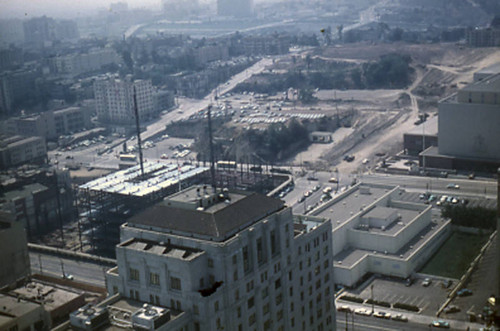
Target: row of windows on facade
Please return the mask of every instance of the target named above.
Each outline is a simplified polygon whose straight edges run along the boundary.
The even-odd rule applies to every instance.
[[[155,286],[160,286],[160,276],[158,273],[150,272],[149,275],[149,284]],[[174,277],[170,277],[170,288],[176,290],[181,290],[181,282],[180,278]],[[130,268],[129,276],[130,280],[135,281],[140,281],[139,270],[134,268]],[[261,273],[261,282],[265,282],[268,278],[267,271]],[[281,271],[281,266],[279,261],[274,266],[274,272],[277,273]],[[214,262],[212,258],[208,258],[207,262],[209,268],[214,268]],[[317,275],[319,274],[321,270],[320,265],[317,265],[314,269],[314,274]],[[253,279],[247,285],[247,292],[253,289]],[[236,269],[233,273],[233,280],[236,281],[238,280],[238,272]],[[311,267],[312,263],[311,257],[307,257],[307,267]],[[329,263],[328,259],[324,261],[324,268],[326,271],[329,267]],[[315,255],[315,261],[319,261],[320,257],[320,253],[318,250]],[[328,246],[324,246],[323,253],[324,251],[324,255],[328,255]],[[299,261],[299,271],[303,270],[303,261]],[[200,278],[200,288],[203,288],[204,286],[203,278]],[[237,255],[233,255],[233,263],[237,264]],[[308,275],[308,280],[311,281],[311,271]],[[210,283],[215,282],[212,275]],[[245,261],[245,252],[243,252],[243,258]],[[301,286],[302,284],[302,276],[301,278]],[[257,239],[258,242],[261,238]]]

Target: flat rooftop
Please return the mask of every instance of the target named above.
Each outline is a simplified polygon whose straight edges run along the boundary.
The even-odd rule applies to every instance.
[[[418,135],[435,136],[438,134],[438,116],[433,116],[431,117],[430,117],[424,122],[418,125],[414,126],[411,130],[404,134],[414,135]]]
[[[9,323],[13,320],[19,317],[29,313],[40,308],[40,305],[27,301],[23,299],[17,300],[17,297],[8,296],[0,293],[0,329],[2,329],[2,325]]]
[[[361,183],[349,192],[349,191],[343,195],[327,204],[327,208],[313,214],[318,217],[326,218],[331,220],[333,230],[348,221],[352,217],[361,211],[359,208],[368,206],[383,196],[396,188],[395,186],[383,186],[367,185]]]
[[[469,92],[467,91],[476,92],[485,92],[489,91],[490,92],[498,92],[500,89],[500,74],[498,73],[493,75],[492,75],[484,79],[470,84],[466,86],[462,89],[460,90],[462,91]]]
[[[144,162],[144,177],[141,176],[141,171],[140,164],[127,169],[115,172],[104,177],[102,177],[80,186],[78,189],[125,195],[142,196],[146,196],[172,186],[180,184],[179,182],[204,173],[209,169],[206,167],[198,167],[191,165],[186,165],[180,166],[176,164],[170,164],[157,161],[159,162]]]
[[[379,233],[389,235],[394,235],[404,228],[408,224],[421,213],[418,211],[411,210],[399,208],[391,208],[398,213],[401,218],[398,220],[393,222],[383,229],[374,227],[370,227],[362,231],[367,231],[371,233]],[[371,211],[364,215],[363,215],[362,219],[368,216],[369,213],[376,210],[385,207],[379,207],[377,206]]]
[[[346,249],[334,256],[334,267],[350,267],[352,266],[365,256],[370,255],[376,255],[398,259],[407,259],[411,255],[423,247],[424,247],[428,240],[442,230],[450,221],[433,221],[415,236],[395,254],[385,254],[385,252],[381,252],[361,249],[351,248]]]
[[[486,67],[481,69],[477,71],[474,75],[491,75],[500,73],[500,62],[499,62]]]
[[[26,299],[33,300],[42,303],[42,301],[46,311],[50,312],[67,303],[84,294],[52,286],[37,282],[31,282],[10,292],[10,293]]]
[[[199,200],[203,198],[214,194],[214,190],[211,186],[205,185],[203,186],[192,186],[180,192],[168,196],[165,200],[181,203],[188,204],[196,204]],[[235,192],[231,192],[227,191],[227,200],[233,203],[245,198],[249,194],[244,194]],[[204,208],[204,212],[213,213],[226,207],[227,203],[216,203]]]
[[[0,195],[0,203],[1,205],[1,200],[5,199],[9,201],[16,200],[14,199],[21,198],[25,198],[30,196],[33,194],[38,192],[47,190],[47,187],[43,185],[38,183],[33,183],[35,184],[30,184],[26,185],[21,188],[12,190],[4,193],[2,197],[2,195]]]
[[[132,318],[133,314],[144,308],[145,302],[132,300],[123,298],[114,299],[112,296],[111,301],[106,300],[102,303],[98,304],[97,307],[104,307],[108,312],[108,321],[99,327],[98,330],[105,331],[133,330]],[[157,305],[151,305],[154,307],[168,310],[170,314],[170,321],[177,319],[184,315],[184,312],[178,310]],[[64,330],[81,330],[70,325]]]

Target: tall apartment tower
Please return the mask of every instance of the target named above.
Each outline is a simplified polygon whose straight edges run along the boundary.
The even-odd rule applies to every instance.
[[[280,330],[335,330],[334,286],[332,268],[331,223],[326,219],[308,216],[293,216],[291,208],[284,205],[283,201],[260,194],[222,190],[199,186],[186,189],[133,217],[121,227],[121,242],[116,249],[118,267],[107,272],[107,286],[110,295],[118,293],[125,298],[147,303],[173,311],[189,330]]]
[[[217,14],[220,16],[246,17],[253,16],[253,0],[217,0]]]
[[[154,116],[153,97],[153,88],[150,80],[138,80],[132,81],[130,77],[123,79],[118,79],[111,77],[107,77],[94,82],[94,89],[96,104],[96,110],[99,121],[106,124],[123,125],[132,125],[135,123],[134,102],[133,96],[135,88],[139,118],[142,120],[147,120]]]

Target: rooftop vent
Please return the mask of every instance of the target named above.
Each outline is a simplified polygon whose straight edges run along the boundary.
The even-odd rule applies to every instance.
[[[132,322],[134,329],[157,330],[170,320],[171,315],[170,310],[154,306],[148,304],[144,304],[143,308],[142,308],[135,312],[132,316]]]
[[[90,304],[87,304],[70,314],[70,324],[75,328],[81,330],[87,330],[91,331],[100,329],[100,328],[108,323],[108,310],[103,307],[95,307]]]

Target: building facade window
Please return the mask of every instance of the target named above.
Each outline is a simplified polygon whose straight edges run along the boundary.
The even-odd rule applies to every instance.
[[[176,277],[170,277],[170,281],[171,289],[177,290],[181,290],[181,279]]]
[[[150,285],[159,286],[160,284],[160,278],[159,274],[155,273],[149,273],[150,277],[149,282],[150,280]]]
[[[134,281],[138,281],[140,280],[139,275],[139,271],[138,269],[130,268],[129,269],[130,280]]]

